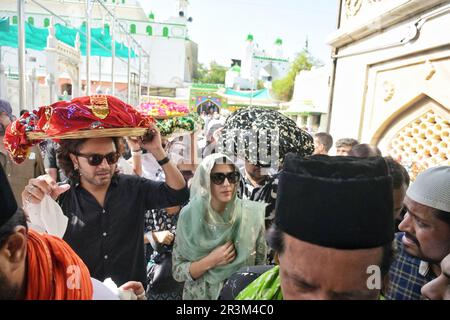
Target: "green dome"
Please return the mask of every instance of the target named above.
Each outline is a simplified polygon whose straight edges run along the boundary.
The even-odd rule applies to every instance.
[[[276,45],[282,45],[283,44],[283,40],[281,38],[277,38],[275,42]]]
[[[154,12],[150,12],[149,16],[147,17],[151,20],[154,20],[155,18],[154,14],[152,13]]]
[[[240,73],[241,69],[241,68],[240,66],[236,64],[236,65],[233,66],[229,69],[234,72]]]
[[[248,34],[247,39],[247,41],[253,41],[254,39],[253,35],[252,34]]]

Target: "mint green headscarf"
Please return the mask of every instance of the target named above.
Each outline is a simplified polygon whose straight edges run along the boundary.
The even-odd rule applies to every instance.
[[[177,244],[181,255],[187,260],[194,262],[206,256],[217,247],[222,245],[229,241],[233,241],[236,252],[236,258],[229,264],[213,268],[203,275],[204,280],[212,286],[217,286],[218,292],[223,281],[242,267],[254,264],[254,260],[257,238],[264,226],[264,216],[266,204],[252,201],[239,199],[235,193],[232,200],[228,203],[223,213],[216,213],[211,206],[210,174],[216,162],[220,159],[226,158],[228,163],[232,163],[231,159],[224,155],[215,153],[205,158],[197,169],[192,181],[190,192],[190,203],[181,210],[177,226]]]

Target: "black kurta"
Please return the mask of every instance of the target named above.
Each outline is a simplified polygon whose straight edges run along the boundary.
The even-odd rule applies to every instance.
[[[163,182],[157,182],[135,176],[117,175],[112,180],[106,195],[103,208],[92,195],[79,185],[75,185],[57,199],[65,215],[69,217],[68,227],[63,238],[74,250],[78,254],[88,267],[92,277],[102,281],[107,278],[111,278],[119,286],[128,281],[139,281],[146,285],[146,267],[143,238],[144,230],[144,214],[146,210],[164,208],[184,204],[189,198],[189,192],[187,188],[177,191],[170,188]]]

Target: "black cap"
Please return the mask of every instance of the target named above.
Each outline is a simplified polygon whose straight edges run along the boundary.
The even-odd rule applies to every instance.
[[[6,175],[3,168],[0,163],[0,227],[5,223],[14,215],[18,208],[18,206],[13,193]]]
[[[362,249],[382,246],[392,241],[394,236],[393,198],[392,179],[389,175],[387,165],[383,157],[365,158],[343,157],[333,157],[318,155],[304,158],[295,154],[289,154],[286,158],[283,170],[280,175],[276,206],[276,223],[281,230],[300,240],[321,246],[339,249]]]

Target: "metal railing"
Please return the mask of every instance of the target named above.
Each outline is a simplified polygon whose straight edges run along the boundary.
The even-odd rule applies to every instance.
[[[147,90],[149,89],[150,73],[149,67],[150,55],[132,35],[127,30],[121,21],[116,17],[115,13],[100,0],[86,0],[86,31],[72,25],[71,21],[66,19],[36,0],[28,0],[32,3],[47,12],[52,16],[63,22],[65,26],[71,27],[81,34],[85,36],[87,40],[86,51],[86,94],[91,94],[91,43],[94,43],[102,49],[111,53],[111,80],[112,95],[116,95],[116,64],[118,61],[127,64],[127,102],[131,104],[132,96],[132,74],[138,74],[138,82],[137,103],[140,99],[142,88],[142,78],[145,73],[147,86]],[[18,0],[18,41],[19,89],[20,95],[19,100],[21,109],[26,105],[26,80],[25,47],[25,0]],[[96,39],[91,37],[91,16],[93,5],[98,5],[105,13],[109,21],[112,22],[110,27],[111,35],[111,49],[106,47]],[[128,58],[117,57],[115,52],[116,36],[116,31],[126,38],[126,43],[128,47]],[[134,53],[137,53],[137,66],[133,65],[132,61],[136,62],[136,57],[132,58],[131,53],[134,47]],[[99,58],[99,84],[101,81],[101,58]],[[147,60],[146,68],[146,72],[144,73],[142,60],[143,58]],[[81,5],[84,2],[80,1]]]

